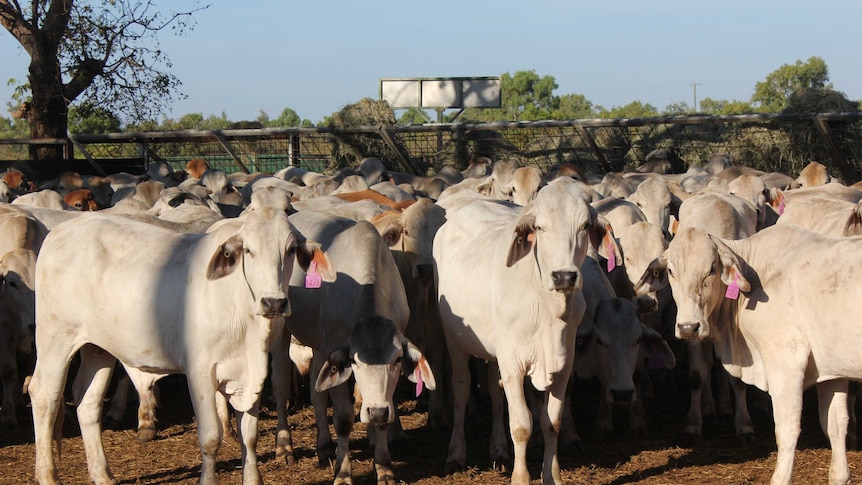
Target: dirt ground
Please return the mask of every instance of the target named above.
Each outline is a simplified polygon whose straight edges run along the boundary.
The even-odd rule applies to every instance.
[[[731,417],[707,418],[702,438],[691,444],[680,433],[687,405],[684,392],[676,391],[679,396],[646,403],[650,435],[640,438],[622,429],[606,440],[594,430],[596,395],[595,383],[581,382],[574,387],[576,423],[584,442],[584,451],[563,450],[560,454],[563,481],[572,484],[754,484],[768,483],[776,459],[772,422],[768,410],[751,410],[757,432],[752,444],[744,444],[734,436]],[[140,444],[135,438],[133,410],[120,430],[105,430],[103,437],[111,469],[120,484],[197,484],[201,464],[195,424],[182,377],[171,377],[163,381],[157,440]],[[492,469],[488,458],[489,412],[481,407],[468,420],[468,471],[450,476],[442,476],[450,432],[426,428],[427,415],[416,400],[401,400],[399,405],[406,441],[392,446],[393,465],[398,482],[430,485],[497,484],[508,484],[508,475]],[[261,416],[258,454],[264,482],[280,484],[326,484],[332,482],[332,469],[319,467],[314,452],[315,433],[313,412],[309,405],[300,406],[290,417],[299,462],[291,468],[274,455],[276,418],[271,404],[265,399]],[[809,484],[826,483],[830,458],[828,442],[818,427],[814,394],[806,393],[803,427],[793,472],[794,483]],[[18,414],[21,424],[18,431],[0,433],[0,484],[26,484],[33,483],[34,453],[31,417],[27,408]],[[65,484],[90,484],[81,439],[73,419],[66,419],[60,475]],[[351,441],[355,484],[376,484],[364,425],[357,423]],[[228,438],[219,456],[218,477],[222,484],[241,484],[240,451],[238,444]],[[534,448],[529,455],[533,483],[540,483],[541,448]],[[862,473],[862,452],[848,452],[852,475],[858,480]],[[621,429],[625,423],[625,415],[614,419]]]

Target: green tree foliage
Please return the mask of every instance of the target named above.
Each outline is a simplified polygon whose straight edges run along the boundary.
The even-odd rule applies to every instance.
[[[122,123],[119,117],[108,109],[103,107],[95,106],[89,103],[82,103],[70,107],[68,116],[69,126],[69,132],[74,133],[117,133],[122,131],[121,127]]]
[[[707,97],[701,100],[699,104],[700,112],[704,114],[715,115],[746,114],[755,112],[754,107],[749,103],[745,101],[735,100],[716,100]]]
[[[587,119],[596,117],[598,111],[604,108],[595,106],[581,94],[566,94],[558,97],[558,107],[551,112],[550,118],[559,120],[572,119]]]
[[[69,104],[80,99],[94,106],[103,106],[132,120],[146,119],[159,112],[177,91],[180,81],[170,72],[171,62],[159,47],[157,34],[168,27],[181,34],[188,26],[196,7],[187,12],[165,14],[158,12],[152,0],[35,0],[28,2],[13,0],[0,0],[0,23],[21,46],[30,58],[28,81],[32,91],[31,108],[28,114],[31,136],[35,138],[53,138],[65,136],[68,128]],[[59,146],[33,146],[30,156],[35,159],[58,159],[63,155]]]
[[[403,112],[397,121],[397,125],[425,124],[436,120],[430,118],[424,111],[419,108],[409,108]]]
[[[824,59],[813,55],[805,63],[798,59],[795,64],[784,64],[768,75],[765,80],[756,84],[754,94],[751,99],[759,108],[762,112],[778,112],[786,107],[789,96],[799,89],[808,88],[823,88],[832,89],[832,85],[829,81],[828,69]]]
[[[644,103],[636,100],[620,107],[613,106],[610,110],[603,110],[599,113],[599,117],[604,118],[638,118],[655,117],[659,115],[658,109],[648,103]]]
[[[661,114],[667,116],[679,116],[691,114],[694,110],[684,101],[672,103],[667,105]]]
[[[506,72],[501,77],[501,109],[478,109],[474,108],[466,109],[460,119],[486,122],[497,121],[521,121],[551,119],[554,112],[560,108],[560,97],[553,93],[558,86],[553,76],[547,75],[541,77],[533,70],[527,71],[517,71],[513,74]]]

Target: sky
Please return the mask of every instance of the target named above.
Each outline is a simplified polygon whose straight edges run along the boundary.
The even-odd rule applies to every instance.
[[[858,46],[862,3],[858,0],[726,0],[709,2],[692,0],[616,0],[612,1],[544,0],[438,0],[434,2],[379,0],[345,0],[292,2],[255,0],[236,2],[212,0],[210,7],[195,14],[196,27],[179,38],[166,31],[159,36],[162,50],[167,52],[186,98],[173,101],[163,116],[176,119],[187,113],[225,114],[230,121],[253,120],[263,111],[274,119],[287,107],[315,123],[364,97],[378,99],[380,78],[493,76],[525,70],[555,77],[558,87],[553,94],[582,94],[595,105],[611,108],[638,100],[662,110],[672,103],[694,104],[695,86],[697,99],[749,100],[756,84],[782,65],[818,56],[825,60],[833,87],[854,100],[862,99],[862,49]],[[0,33],[0,107],[12,98],[9,78],[26,79],[29,59],[9,33]],[[188,0],[160,1],[161,8],[181,10],[192,3]]]

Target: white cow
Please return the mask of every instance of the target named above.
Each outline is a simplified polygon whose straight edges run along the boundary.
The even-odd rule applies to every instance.
[[[862,238],[831,238],[790,225],[776,225],[746,239],[734,241],[715,237],[693,227],[676,235],[658,266],[664,268],[679,308],[676,327],[677,337],[712,341],[725,369],[733,375],[768,392],[772,399],[778,455],[772,484],[789,484],[800,427],[803,389],[817,384],[821,428],[828,435],[832,448],[832,458],[829,474],[829,484],[849,484],[850,474],[846,453],[848,379],[862,380],[858,343],[862,337],[862,329],[856,317],[862,292],[855,273],[862,264]]]
[[[306,288],[307,273],[296,271],[290,282],[294,313],[285,320],[285,330],[272,349],[272,379],[278,410],[276,454],[292,461],[291,436],[287,421],[288,396],[291,381],[289,347],[291,335],[314,350],[312,376],[316,380],[312,400],[318,425],[317,452],[320,463],[327,463],[331,457],[331,437],[328,425],[326,391],[333,402],[333,421],[337,437],[335,483],[351,483],[351,464],[349,453],[349,437],[355,417],[346,380],[352,373],[362,394],[361,422],[369,424],[369,435],[376,434],[374,461],[379,483],[394,484],[387,438],[387,428],[397,420],[393,398],[396,379],[402,372],[415,381],[420,377],[430,390],[434,388],[434,378],[422,354],[403,335],[409,316],[409,309],[403,285],[391,253],[374,227],[369,222],[352,220],[312,211],[300,211],[290,216],[290,220],[301,232],[322,244],[339,273],[337,280],[318,289]],[[423,369],[420,374],[413,374],[416,365]]]
[[[740,239],[750,236],[756,232],[757,220],[757,211],[753,204],[736,196],[719,192],[710,192],[692,196],[680,205],[680,218],[678,230],[694,227],[704,230],[713,235],[730,239]],[[713,365],[714,352],[708,344],[693,341],[687,343],[689,354],[691,397],[684,432],[692,436],[702,435],[703,414],[716,414],[716,403],[713,399],[711,372]],[[748,410],[745,385],[737,379],[728,379],[735,398],[733,410],[735,431],[745,440],[751,439],[754,430]],[[726,396],[728,380],[720,371],[718,393],[720,397]],[[724,404],[725,400],[720,400],[718,404]],[[648,268],[646,272],[651,273],[652,268]],[[723,412],[730,410],[718,409]]]
[[[102,400],[116,360],[146,376],[186,373],[196,417],[203,462],[200,482],[214,484],[216,456],[222,439],[215,403],[216,391],[226,394],[237,411],[243,450],[243,483],[261,482],[255,455],[259,396],[267,371],[267,355],[272,337],[280,333],[284,315],[289,313],[286,283],[293,270],[294,254],[303,268],[314,262],[323,279],[334,279],[334,271],[325,254],[293,228],[283,211],[263,208],[248,215],[244,221],[221,225],[206,235],[184,235],[119,217],[89,214],[54,228],[44,242],[36,268],[36,333],[37,363],[30,387],[36,442],[36,477],[40,484],[57,484],[58,474],[52,450],[52,439],[60,439],[58,418],[69,364],[76,351],[81,353],[81,365],[72,387],[91,479],[97,483],[113,483],[101,439]]]
[[[434,239],[435,276],[438,286],[440,311],[453,368],[454,422],[446,467],[448,472],[464,468],[466,455],[464,423],[470,378],[467,359],[470,355],[492,362],[491,375],[497,366],[508,403],[510,433],[515,446],[512,482],[518,484],[529,483],[529,474],[526,464],[526,448],[533,424],[524,396],[524,379],[529,376],[534,387],[544,393],[544,408],[541,414],[545,450],[542,476],[546,483],[561,483],[557,447],[564,397],[574,357],[576,330],[585,310],[580,269],[590,243],[597,246],[604,233],[604,227],[588,203],[589,195],[573,180],[560,178],[545,186],[533,201],[523,208],[502,202],[477,200],[447,214],[447,220]],[[492,432],[491,460],[506,463],[509,455],[500,420],[495,419],[495,428]],[[488,387],[495,402],[502,403],[499,386]]]
[[[424,198],[400,212],[389,211],[371,221],[391,250],[403,282],[410,310],[410,320],[406,334],[425,354],[439,383],[442,383],[442,374],[446,356],[446,344],[439,318],[436,289],[433,279],[433,259],[432,248],[434,236],[445,221],[445,210],[428,199]],[[431,428],[448,425],[449,415],[445,405],[444,386],[439,386],[436,392],[430,393],[428,423]]]

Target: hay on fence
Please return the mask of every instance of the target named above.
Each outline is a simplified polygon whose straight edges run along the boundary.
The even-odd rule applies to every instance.
[[[378,134],[370,133],[342,133],[347,129],[366,126],[394,126],[396,122],[394,113],[386,100],[376,101],[370,98],[362,98],[357,102],[346,106],[331,116],[329,120],[329,125],[333,130],[332,157],[327,171],[333,171],[343,167],[351,165],[366,157],[376,157],[382,160],[389,170],[397,168],[391,162],[398,157]]]
[[[782,127],[788,135],[795,162],[787,173],[799,173],[809,161],[816,160],[826,164],[832,173],[842,170],[834,165],[829,148],[816,124],[812,123],[783,123]],[[784,113],[813,113],[854,112],[859,110],[859,103],[848,99],[844,93],[830,89],[814,88],[799,89],[789,96]],[[841,120],[830,120],[829,126],[833,139],[839,146],[858,147],[862,138],[862,131],[857,123]],[[859,149],[855,149],[853,158],[858,162]]]

